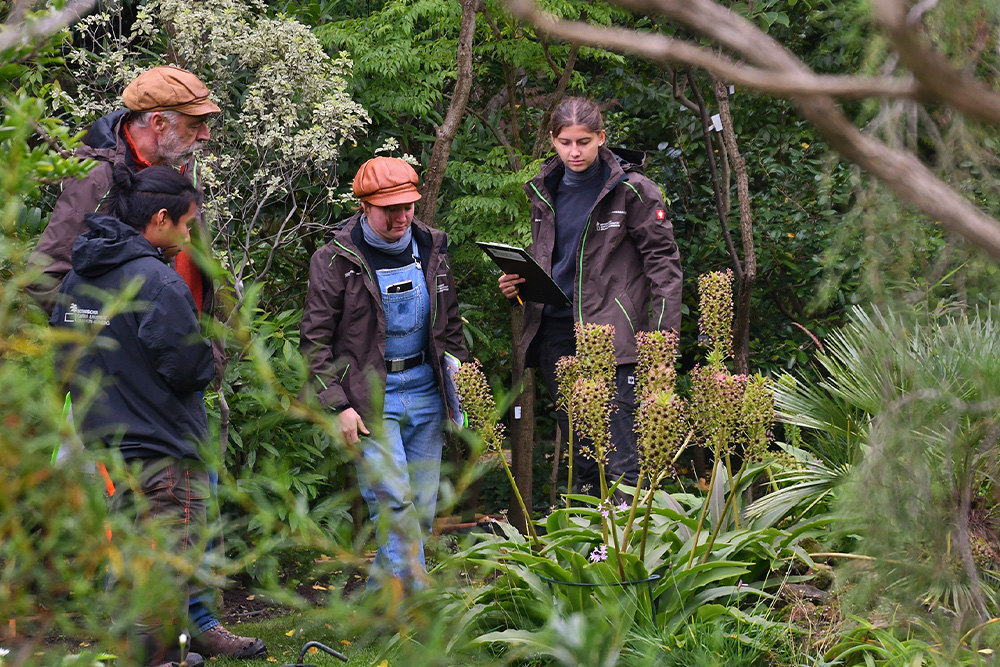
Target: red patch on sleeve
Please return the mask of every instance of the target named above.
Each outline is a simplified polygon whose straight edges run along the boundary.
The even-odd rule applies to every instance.
[[[662,209],[658,209],[656,213],[656,216],[658,220],[664,220],[665,218],[665,211]]]

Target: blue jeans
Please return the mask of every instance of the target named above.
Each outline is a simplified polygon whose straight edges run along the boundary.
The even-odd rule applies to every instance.
[[[431,532],[436,508],[443,441],[442,419],[443,405],[430,365],[424,364],[410,370],[388,374],[382,423],[372,428],[372,436],[361,439],[361,458],[357,463],[359,484],[375,527],[378,550],[368,581],[368,590],[379,589],[389,577],[398,579],[407,591],[424,588],[427,580],[423,546]]]

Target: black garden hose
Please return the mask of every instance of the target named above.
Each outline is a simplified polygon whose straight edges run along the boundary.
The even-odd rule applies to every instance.
[[[341,653],[317,641],[309,641],[304,644],[298,656],[298,662],[294,664],[287,664],[282,667],[314,667],[311,665],[305,665],[303,662],[304,657],[310,647],[315,647],[339,659],[344,662],[348,662],[348,658]]]

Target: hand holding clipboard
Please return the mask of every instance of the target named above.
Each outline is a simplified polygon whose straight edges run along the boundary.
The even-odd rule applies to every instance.
[[[523,300],[555,305],[572,305],[571,300],[525,249],[497,243],[475,242],[482,249],[506,275],[500,278],[500,290],[509,298],[517,297],[519,301]]]
[[[518,285],[526,281],[517,274],[508,274],[504,273],[498,280],[499,287],[503,295],[510,300],[516,299],[522,306],[524,302],[518,294]]]

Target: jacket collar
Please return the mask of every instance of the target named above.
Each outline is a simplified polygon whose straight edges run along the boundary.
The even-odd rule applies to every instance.
[[[602,194],[614,188],[621,182],[627,180],[629,173],[643,173],[645,158],[645,152],[620,148],[610,149],[606,147],[601,147],[598,154],[598,158],[603,164],[603,181]],[[538,175],[531,180],[524,188],[529,197],[533,194],[532,184],[545,196],[552,197],[557,185],[563,174],[565,167],[558,155],[553,155],[544,162]]]
[[[347,256],[356,263],[362,262],[362,253],[360,249],[363,233],[360,226],[361,212],[359,211],[343,223],[343,225],[334,233],[333,242],[339,247],[348,251]],[[430,259],[436,251],[434,240],[435,231],[414,217],[412,224],[413,235],[420,250],[421,256]]]

